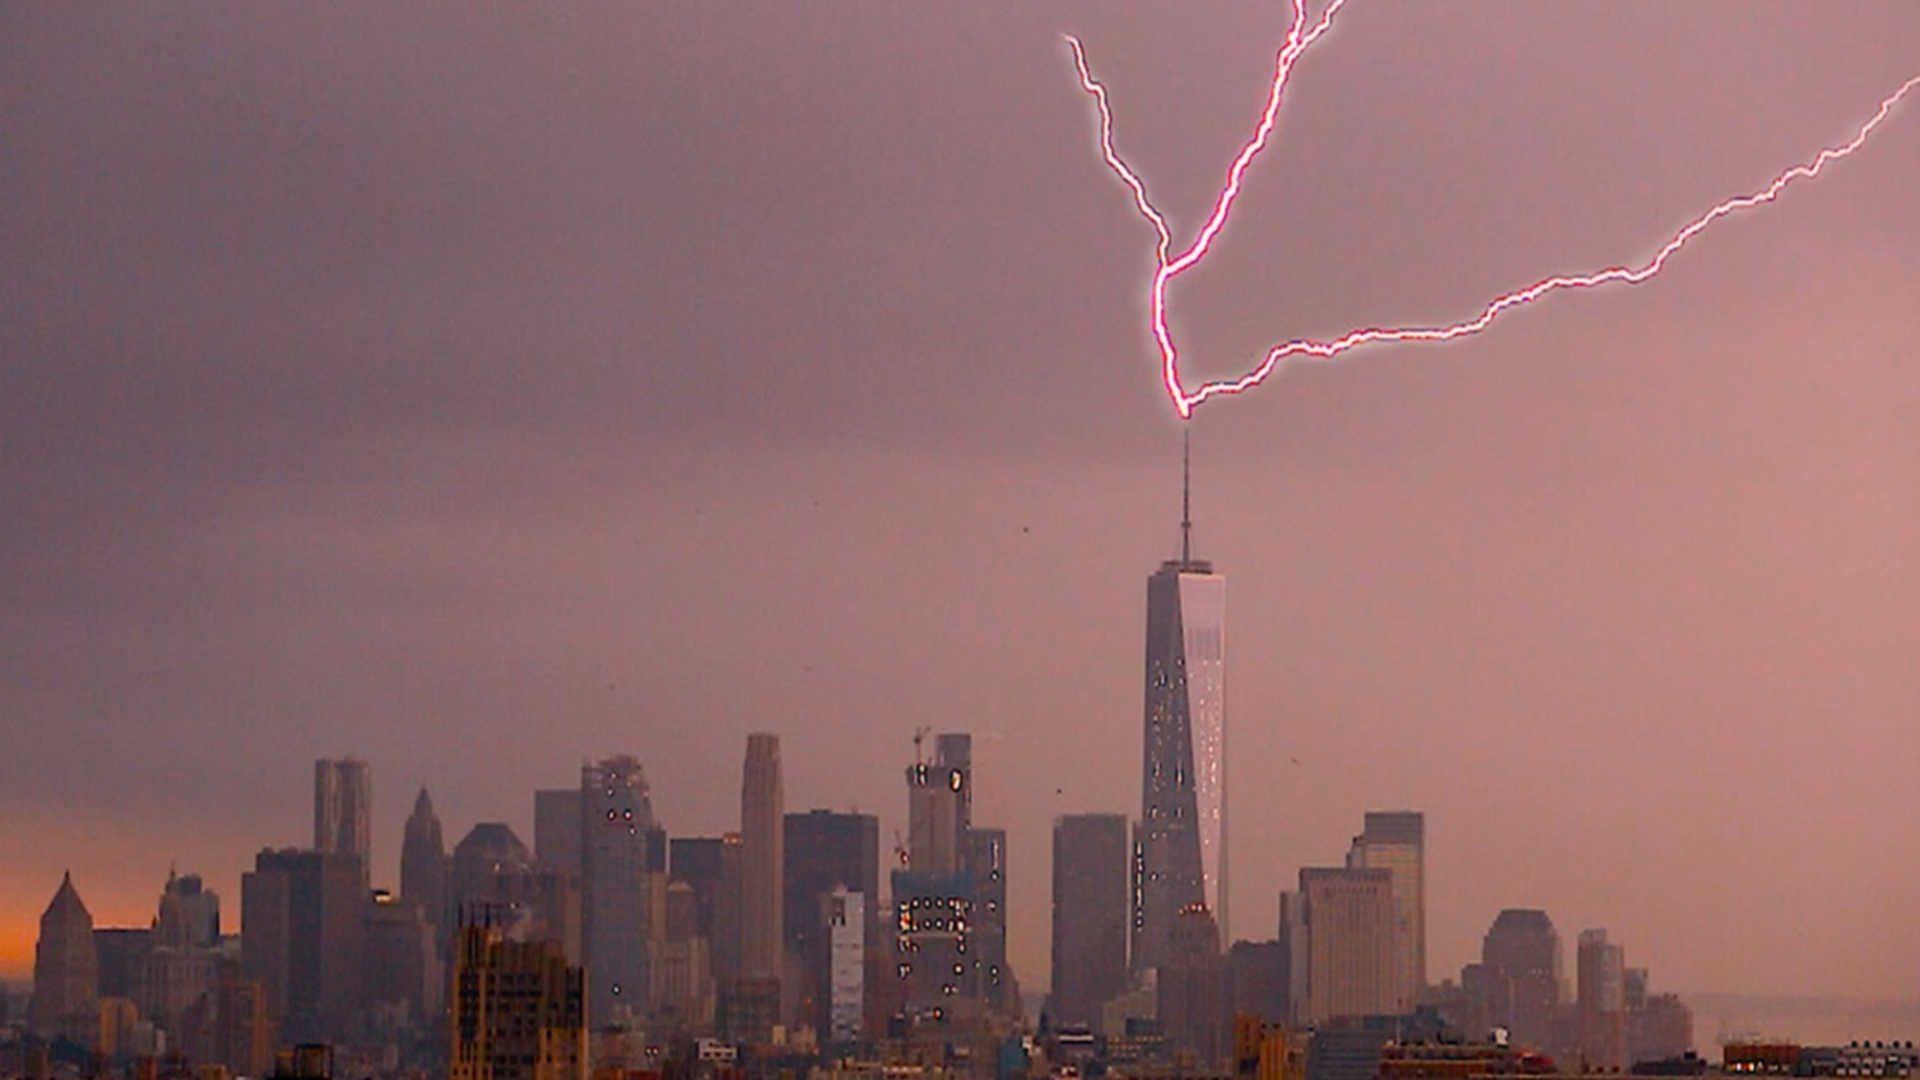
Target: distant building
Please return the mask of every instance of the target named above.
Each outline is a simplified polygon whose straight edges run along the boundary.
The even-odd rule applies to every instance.
[[[996,828],[970,828],[966,834],[964,871],[972,889],[972,910],[973,914],[971,960],[973,990],[990,1008],[1018,1013],[1017,992],[1007,953],[1007,840],[1005,830]]]
[[[593,1027],[630,1027],[645,1019],[647,1008],[648,874],[654,863],[650,849],[657,841],[648,781],[640,762],[631,756],[616,755],[582,767],[581,793],[583,952],[590,990],[588,1012]]]
[[[940,874],[900,870],[891,875],[896,988],[894,998],[908,1027],[945,1026],[978,1017],[980,999],[972,992],[971,971],[968,953],[973,920],[971,883],[964,874]]]
[[[1241,941],[1233,943],[1227,954],[1227,987],[1229,1012],[1233,1015],[1253,1017],[1269,1025],[1286,1025],[1289,1014],[1286,952],[1280,940],[1265,941]]]
[[[365,874],[359,857],[354,854],[265,848],[256,855],[255,868],[242,876],[242,961],[247,974],[265,985],[270,1010],[288,1041],[332,1041],[343,1035],[357,1008],[364,941]]]
[[[1390,870],[1351,868],[1305,868],[1300,871],[1300,893],[1307,940],[1306,1019],[1315,1024],[1332,1018],[1398,1014],[1394,997],[1395,984],[1393,880]]]
[[[221,928],[219,894],[205,887],[199,875],[178,875],[171,872],[165,885],[153,929],[158,944],[176,947],[211,948],[219,943]]]
[[[670,842],[670,877],[672,881],[686,883],[693,891],[698,922],[697,934],[712,940],[717,937],[715,924],[724,877],[724,837],[673,837]]]
[[[224,1066],[235,1076],[264,1077],[273,1065],[275,1044],[268,1014],[266,988],[257,980],[245,977],[235,964],[222,964],[213,987],[187,1010],[179,1034],[179,1048],[192,1060]]]
[[[951,875],[961,873],[966,835],[971,827],[971,737],[963,733],[944,733],[938,736],[933,761],[918,760],[908,768],[908,869],[917,873]]]
[[[741,971],[745,977],[779,979],[784,970],[783,889],[784,799],[778,736],[757,732],[748,736],[741,786]]]
[[[1101,1005],[1125,989],[1127,977],[1128,889],[1128,831],[1125,816],[1118,814],[1081,814],[1056,817],[1053,828],[1052,903],[1052,989],[1050,1016],[1055,1024],[1098,1025]]]
[[[71,881],[70,874],[63,874],[62,882],[41,917],[35,954],[34,989],[29,1018],[29,1031],[43,1038],[66,1037],[91,1048],[97,1041],[98,1013],[98,965],[92,917]]]
[[[582,955],[580,897],[576,879],[564,872],[539,865],[516,834],[504,822],[478,822],[452,851],[448,884],[450,901],[461,925],[475,923],[508,930],[512,936],[557,941],[570,959]]]
[[[1424,816],[1416,811],[1370,811],[1365,814],[1363,832],[1354,838],[1346,863],[1349,867],[1386,869],[1392,872],[1394,919],[1394,979],[1393,988],[1394,1012],[1408,1012],[1414,1007],[1427,983],[1424,898]]]
[[[697,895],[688,882],[676,879],[667,886],[665,896],[665,928],[663,938],[652,944],[649,966],[650,985],[649,998],[656,1018],[681,1031],[706,1029],[714,1019],[715,995],[708,940],[700,931]]]
[[[369,764],[356,758],[319,759],[315,765],[314,812],[314,850],[327,853],[345,853],[358,857],[364,887],[371,865],[371,778]]]
[[[1226,1004],[1226,966],[1220,950],[1219,933],[1210,913],[1197,905],[1179,914],[1168,954],[1158,966],[1157,1020],[1170,1048],[1193,1054],[1201,1069],[1215,1069],[1226,1060],[1231,1014]]]
[[[785,814],[783,826],[783,923],[796,985],[784,989],[795,1010],[789,1020],[810,1025],[824,1038],[831,1025],[830,1006],[834,961],[829,940],[832,926],[824,900],[838,888],[862,898],[878,895],[879,869],[879,821],[874,815],[817,810]],[[878,917],[870,905],[860,905],[863,924],[856,928],[864,947],[878,938]],[[878,961],[869,955],[863,961],[863,972]]]
[[[461,932],[455,956],[448,1077],[452,1080],[583,1080],[588,1075],[585,976],[580,968],[568,965],[557,943],[510,941],[494,930],[469,926]]]
[[[1507,1028],[1514,1041],[1533,1047],[1552,1046],[1554,1017],[1559,1007],[1563,974],[1560,939],[1547,913],[1536,909],[1507,909],[1500,912],[1483,940],[1482,965],[1488,969],[1489,982],[1496,977],[1504,986],[1507,1008],[1490,1017],[1495,1025]]]
[[[98,992],[100,997],[131,999],[142,992],[141,983],[144,977],[147,957],[152,948],[154,932],[150,927],[128,928],[104,927],[95,929],[93,933],[98,964]]]
[[[1622,1071],[1629,1065],[1626,1032],[1626,974],[1623,946],[1609,941],[1605,929],[1588,929],[1579,933],[1577,950],[1577,1031],[1581,1063],[1585,1070],[1604,1072]]]
[[[447,880],[448,860],[441,824],[426,789],[422,786],[404,828],[400,871],[401,901],[419,910],[436,935],[436,944],[446,940],[452,922]]]
[[[833,1043],[855,1042],[865,1036],[866,976],[872,966],[869,934],[873,928],[868,897],[872,895],[838,885],[821,898],[821,920],[825,927],[826,985],[823,1002],[826,1021],[821,1030],[826,1040]]]
[[[362,1004],[369,1006],[398,1007],[411,1023],[437,1015],[443,1003],[444,972],[437,943],[437,933],[420,908],[379,891],[365,909],[363,933],[364,949],[361,968]]]
[[[534,792],[534,855],[541,865],[578,877],[583,873],[582,821],[583,793],[580,789],[547,789]]]

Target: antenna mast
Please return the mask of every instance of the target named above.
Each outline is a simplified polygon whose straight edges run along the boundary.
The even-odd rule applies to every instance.
[[[1183,438],[1182,483],[1182,514],[1181,529],[1182,541],[1181,560],[1183,564],[1191,561],[1191,531],[1192,525],[1190,511],[1190,421],[1182,424]]]

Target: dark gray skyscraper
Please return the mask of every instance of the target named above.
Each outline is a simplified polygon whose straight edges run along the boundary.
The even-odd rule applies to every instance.
[[[360,860],[363,880],[371,869],[370,768],[365,761],[349,757],[340,759],[319,759],[315,766],[314,828],[314,851],[352,854]]]
[[[582,931],[589,998],[589,1020],[594,1027],[629,1026],[644,1016],[648,974],[646,963],[647,920],[646,877],[651,865],[650,846],[657,840],[646,775],[640,763],[629,755],[615,755],[581,769]]]
[[[1224,670],[1225,582],[1208,561],[1192,558],[1185,468],[1183,463],[1182,556],[1164,562],[1148,581],[1145,662],[1145,703],[1141,818],[1136,824],[1133,899],[1133,966],[1137,969],[1158,966],[1166,956],[1176,919],[1182,911],[1199,904],[1211,911],[1222,940],[1232,940],[1227,909]]]
[[[577,877],[582,873],[582,792],[577,789],[551,789],[535,791],[534,816],[534,855],[541,864]]]
[[[1082,814],[1056,817],[1053,830],[1052,925],[1052,1001],[1050,1015],[1055,1023],[1096,1024],[1102,1004],[1126,988],[1128,862],[1127,822],[1122,814]]]

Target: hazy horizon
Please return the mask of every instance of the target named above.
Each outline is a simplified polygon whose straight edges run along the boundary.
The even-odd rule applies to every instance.
[[[968,5],[956,11],[856,2],[519,11],[11,6],[0,10],[0,299],[0,725],[0,977],[29,972],[36,921],[67,867],[99,924],[147,923],[170,865],[205,875],[237,928],[240,875],[259,848],[308,842],[312,759],[354,753],[373,763],[375,884],[395,884],[401,822],[424,783],[454,844],[476,820],[505,820],[530,844],[533,789],[575,785],[582,758],[631,751],[648,767],[658,819],[675,836],[736,828],[745,733],[782,734],[788,810],[859,807],[900,828],[915,727],[975,733],[978,823],[1009,830],[1012,963],[1027,990],[1047,983],[1049,824],[1056,813],[1138,810],[1145,576],[1177,550],[1179,426],[1160,389],[1140,305],[1151,240],[1100,161],[1060,35],[1080,35],[1113,93],[1121,141],[1185,236],[1259,107],[1286,6]],[[1337,865],[1367,808],[1426,811],[1429,978],[1455,978],[1501,907],[1546,908],[1563,938],[1603,925],[1659,991],[1682,988],[1914,1001],[1920,944],[1904,931],[1920,901],[1916,629],[1920,375],[1920,106],[1904,107],[1857,157],[1700,241],[1652,285],[1551,299],[1467,343],[1373,349],[1201,408],[1194,421],[1196,550],[1226,575],[1233,936],[1271,937],[1277,896],[1303,865]],[[1863,3],[1826,22],[1789,3],[1351,4],[1298,74],[1278,132],[1214,261],[1177,286],[1176,324],[1197,373],[1230,374],[1270,342],[1379,322],[1452,318],[1540,274],[1644,257],[1676,224],[1847,134],[1920,63],[1920,6]]]

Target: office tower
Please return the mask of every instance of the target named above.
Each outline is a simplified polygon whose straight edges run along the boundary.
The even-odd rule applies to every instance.
[[[213,987],[189,1008],[178,1035],[179,1047],[191,1061],[224,1066],[233,1076],[266,1077],[273,1064],[274,1045],[268,1016],[265,987],[258,981],[244,976],[235,963],[222,963]]]
[[[1580,1055],[1586,1071],[1622,1072],[1628,1066],[1626,1040],[1626,976],[1623,946],[1609,941],[1605,929],[1586,929],[1577,938],[1577,1024]]]
[[[1165,957],[1176,915],[1199,903],[1213,913],[1221,937],[1232,940],[1227,906],[1226,737],[1224,693],[1225,581],[1207,561],[1191,557],[1191,523],[1183,458],[1182,556],[1165,562],[1148,580],[1145,662],[1145,693],[1141,819],[1137,822],[1132,965],[1137,970],[1155,966]]]
[[[632,756],[616,755],[582,767],[581,795],[583,952],[589,987],[588,1017],[595,1027],[630,1027],[645,1015],[647,918],[646,889],[654,822],[646,776],[641,764]]]
[[[970,828],[966,833],[963,871],[971,886],[973,920],[970,962],[974,990],[989,1006],[1018,1012],[1016,985],[1007,955],[1007,840],[1005,830],[996,828]]]
[[[1268,1024],[1285,1025],[1288,1014],[1285,951],[1279,940],[1247,941],[1234,942],[1227,954],[1228,996],[1230,1014],[1255,1017]]]
[[[742,976],[743,860],[743,841],[740,832],[730,832],[723,835],[719,852],[719,886],[713,916],[713,966],[716,979],[724,986]]]
[[[92,918],[73,885],[69,874],[63,874],[62,882],[41,916],[35,954],[33,993],[29,1016],[30,1032],[43,1038],[66,1037],[92,1047],[97,1027],[98,967]]]
[[[363,886],[367,880],[371,864],[371,787],[370,768],[366,762],[352,758],[318,760],[315,765],[314,832],[313,849],[320,852],[341,852],[355,855],[360,861]]]
[[[1643,985],[1642,1000],[1637,1004],[1629,1002],[1626,1039],[1629,1061],[1635,1064],[1678,1057],[1693,1048],[1693,1019],[1691,1010],[1675,993],[1645,994]]]
[[[210,948],[218,945],[220,934],[220,907],[218,893],[205,888],[200,875],[178,875],[170,871],[169,878],[164,887],[153,931],[157,943],[176,948]]]
[[[497,821],[477,823],[455,848],[449,863],[449,896],[460,925],[473,924],[492,926],[519,938],[553,940],[560,943],[570,959],[581,954],[578,880],[562,871],[540,866],[510,827]]]
[[[401,901],[420,911],[427,922],[435,931],[437,941],[445,939],[450,923],[450,905],[447,882],[448,865],[441,824],[426,789],[422,786],[404,828],[400,873]]]
[[[1411,1012],[1426,984],[1424,897],[1424,817],[1417,811],[1370,811],[1365,814],[1364,831],[1353,839],[1346,865],[1356,868],[1375,868],[1391,870],[1393,877],[1395,978],[1393,987],[1394,1013]]]
[[[891,875],[897,999],[909,1025],[951,1024],[973,1018],[980,1011],[969,954],[973,917],[973,890],[967,875],[898,870]]]
[[[1514,1041],[1534,1047],[1547,1047],[1552,1041],[1554,1015],[1560,1004],[1562,973],[1560,940],[1546,912],[1535,909],[1506,909],[1499,913],[1483,940],[1482,964],[1498,973],[1505,983],[1508,999],[1506,1012],[1493,1015],[1495,1025],[1506,1027]]]
[[[582,791],[574,789],[545,789],[534,792],[534,851],[536,859],[542,864],[577,876],[582,873]]]
[[[100,997],[133,998],[136,994],[145,969],[146,958],[152,947],[154,932],[149,928],[96,928],[93,933],[98,969],[98,993]]]
[[[437,1013],[442,1004],[443,971],[436,932],[419,907],[402,901],[382,889],[375,892],[364,913],[361,976],[364,1003],[370,1006],[399,1007],[407,1018],[415,1022]]]
[[[829,1012],[833,961],[829,940],[831,924],[824,920],[822,900],[839,887],[861,897],[877,896],[879,876],[879,821],[874,815],[817,810],[786,814],[783,823],[783,918],[788,948],[797,985],[786,988],[793,1007],[792,1021],[808,1023],[824,1036],[831,1024]],[[870,921],[859,928],[864,943],[878,940],[877,914],[869,903],[861,909],[861,917]]]
[[[823,1003],[826,1022],[820,1029],[828,1041],[836,1043],[852,1042],[863,1038],[866,1001],[865,984],[870,962],[870,932],[873,928],[868,900],[872,893],[849,889],[842,884],[821,897],[820,921],[825,925],[826,985]]]
[[[1305,918],[1304,896],[1297,889],[1283,891],[1279,898],[1278,940],[1285,977],[1285,1022],[1292,1026],[1305,1026],[1308,1000],[1307,981],[1310,949]]]
[[[1300,871],[1300,893],[1307,940],[1306,1019],[1314,1024],[1334,1018],[1394,1014],[1394,913],[1391,870],[1348,868],[1305,868]]]
[[[1124,815],[1096,813],[1056,816],[1053,828],[1052,907],[1052,993],[1049,1016],[1056,1025],[1098,1025],[1101,1005],[1125,989],[1127,973],[1128,845],[1127,823]]]
[[[944,733],[938,736],[933,761],[920,760],[916,738],[916,761],[907,771],[909,795],[908,869],[920,873],[950,875],[960,872],[966,835],[971,826],[971,736],[963,733]]]
[[[198,876],[181,877],[171,871],[161,895],[133,997],[143,1017],[164,1030],[174,1031],[186,1010],[213,987],[220,957],[217,952],[218,896],[203,889]]]
[[[1224,1058],[1230,1016],[1226,1009],[1226,974],[1218,930],[1209,911],[1196,905],[1177,915],[1169,949],[1157,968],[1157,1019],[1171,1049],[1193,1054],[1203,1070],[1217,1066]]]
[[[470,925],[461,931],[455,957],[449,1067],[449,1080],[584,1080],[588,1073],[585,974],[580,967],[568,965],[558,943],[510,941],[498,930]]]
[[[741,971],[747,977],[778,979],[783,971],[784,943],[782,897],[784,822],[784,801],[778,736],[765,733],[749,734],[743,769],[741,795]]]
[[[723,875],[723,847],[726,841],[721,837],[675,837],[670,840],[670,879],[675,882],[683,882],[691,888],[698,925],[697,934],[712,941],[716,938],[715,924]]]
[[[265,984],[271,1014],[280,1019],[286,1041],[329,1041],[342,1035],[357,1006],[364,935],[363,917],[366,900],[363,863],[353,854],[265,848],[257,854],[255,868],[242,877],[242,962],[248,974]]]
[[[715,1003],[714,988],[711,973],[709,940],[700,931],[697,895],[691,885],[683,880],[673,880],[666,888],[664,899],[665,915],[664,938],[654,943],[649,965],[650,987],[648,996],[656,1015],[684,1029],[701,1029],[712,1022]]]

